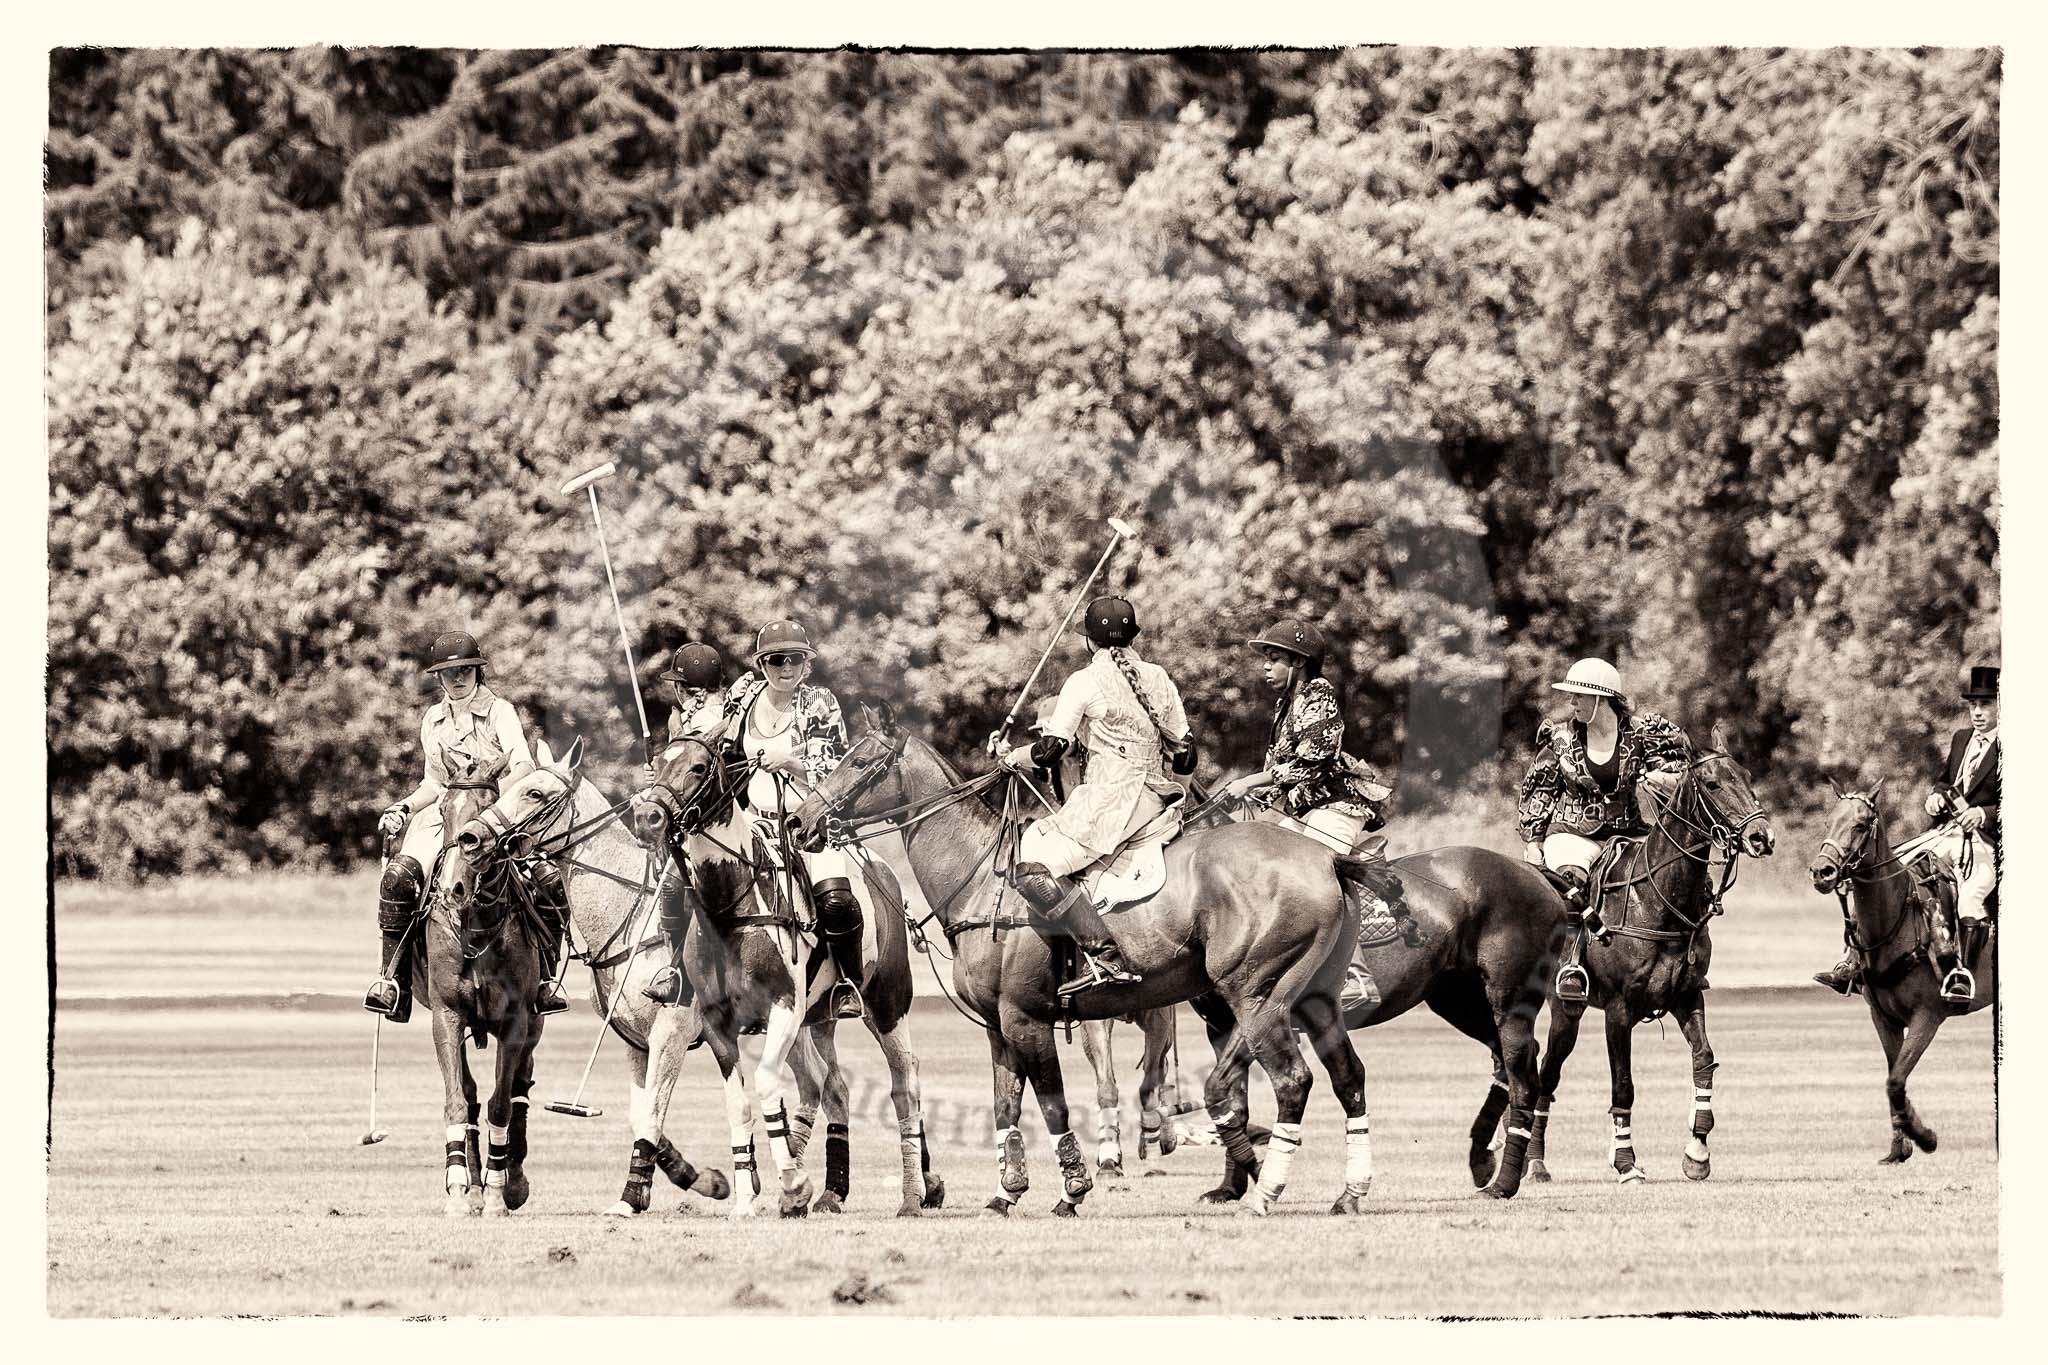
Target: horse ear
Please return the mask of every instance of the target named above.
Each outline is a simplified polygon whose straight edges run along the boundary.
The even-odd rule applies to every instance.
[[[551,768],[555,765],[550,747],[545,738],[541,738],[535,747],[534,754],[536,766],[543,769]]]
[[[1889,778],[1889,774],[1879,779],[1875,786],[1871,789],[1870,798],[1874,807]]]
[[[572,742],[561,761],[561,765],[564,770],[572,773],[576,771],[584,754],[584,743],[582,738],[579,734]]]
[[[1710,743],[1715,751],[1725,753],[1730,751],[1725,722],[1716,720],[1710,728]]]
[[[1832,793],[1839,800],[1844,797],[1844,791],[1831,773],[1828,778],[1828,783]]]
[[[896,730],[897,719],[892,705],[884,700],[874,710],[875,727],[885,734],[891,734]]]

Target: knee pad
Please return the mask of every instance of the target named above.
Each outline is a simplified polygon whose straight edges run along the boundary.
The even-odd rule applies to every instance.
[[[540,858],[532,866],[532,881],[538,896],[546,903],[557,906],[566,904],[566,889],[560,869],[551,859]]]
[[[379,915],[380,929],[392,933],[402,932],[417,911],[424,884],[424,874],[417,860],[408,855],[401,854],[392,858],[384,867],[379,890]]]
[[[814,888],[819,930],[828,937],[849,937],[861,933],[863,919],[860,907],[852,892],[850,882],[844,878],[830,878],[822,881]]]

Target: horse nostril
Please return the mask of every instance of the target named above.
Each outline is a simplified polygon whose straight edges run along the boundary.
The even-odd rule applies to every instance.
[[[667,814],[657,805],[649,801],[640,805],[633,816],[635,829],[643,836],[652,836],[661,832],[667,821]]]

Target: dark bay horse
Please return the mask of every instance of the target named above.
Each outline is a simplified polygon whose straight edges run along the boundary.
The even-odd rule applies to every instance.
[[[781,1209],[785,1216],[841,1211],[850,1178],[845,1119],[846,1090],[836,1054],[836,1020],[822,1004],[831,979],[807,970],[793,907],[798,898],[792,874],[781,872],[738,799],[747,773],[729,769],[721,752],[699,738],[685,737],[670,743],[651,785],[634,800],[634,822],[643,839],[666,847],[679,866],[687,868],[698,894],[694,916],[706,929],[702,950],[717,960],[691,969],[715,971],[728,985],[720,1009],[707,1009],[707,1018],[728,1017],[737,1028],[761,1027],[766,1035],[754,1082],[782,1184]],[[870,897],[885,903],[868,907],[867,922],[874,946],[863,958],[864,1021],[881,1049],[891,1077],[891,1096],[897,1117],[902,1197],[897,1216],[913,1217],[944,1202],[944,1181],[931,1173],[922,1112],[920,1077],[906,1022],[913,998],[908,942],[900,894],[885,866],[869,868]],[[814,1206],[797,1136],[782,1097],[781,1064],[798,1047],[803,1029],[828,1071],[827,1189]]]
[[[1708,924],[1735,879],[1740,854],[1768,857],[1775,843],[1768,816],[1754,793],[1747,772],[1727,754],[1722,726],[1711,730],[1712,750],[1692,758],[1671,795],[1656,808],[1653,829],[1609,872],[1598,866],[1588,904],[1599,906],[1606,931],[1586,943],[1583,960],[1589,983],[1588,1002],[1568,1006],[1552,999],[1549,1038],[1543,1055],[1528,1174],[1534,1182],[1551,1179],[1544,1160],[1548,1116],[1565,1062],[1575,1046],[1581,1017],[1589,1004],[1603,1009],[1611,1077],[1612,1162],[1621,1185],[1637,1184],[1647,1178],[1635,1159],[1631,1123],[1634,1092],[1631,1065],[1633,1026],[1667,1013],[1675,1017],[1691,1049],[1695,1091],[1690,1135],[1681,1164],[1687,1179],[1706,1180],[1712,1167],[1706,1138],[1713,1128],[1712,1091],[1716,1063],[1706,1030],[1704,994],[1712,947]],[[1720,884],[1710,881],[1711,861],[1717,851],[1723,860]]]
[[[1119,941],[1144,981],[1099,986],[1072,999],[1076,1018],[1104,1018],[1200,999],[1229,1031],[1204,1093],[1223,1143],[1247,1168],[1256,1164],[1242,1107],[1231,1107],[1244,1070],[1255,1057],[1273,1080],[1279,1111],[1261,1185],[1246,1199],[1246,1210],[1263,1214],[1285,1187],[1311,1082],[1290,1022],[1300,1013],[1348,1119],[1346,1190],[1338,1209],[1361,1213],[1352,1160],[1365,1120],[1364,1073],[1334,1005],[1356,932],[1332,853],[1302,836],[1267,825],[1236,825],[1183,837],[1167,848],[1167,884],[1139,910],[1119,915]],[[1003,820],[983,794],[1002,773],[965,782],[927,743],[897,728],[888,714],[864,709],[865,730],[830,777],[790,819],[799,836],[815,846],[827,836],[827,821],[894,822],[925,897],[955,949],[953,978],[959,1003],[989,1031],[1002,1187],[987,1207],[1004,1214],[1028,1186],[1019,1121],[1023,1082],[1030,1080],[1054,1143],[1064,1185],[1054,1215],[1071,1217],[1094,1184],[1070,1125],[1053,1026],[1062,1015],[1050,945],[1025,925],[1022,902],[991,869]]]
[[[1347,1006],[1343,1026],[1355,1030],[1391,1021],[1421,1004],[1489,1049],[1495,1076],[1471,1128],[1468,1164],[1474,1185],[1491,1198],[1512,1198],[1520,1189],[1536,1093],[1535,1021],[1564,941],[1564,907],[1541,874],[1520,860],[1474,846],[1450,846],[1391,859],[1384,868],[1401,886],[1407,914],[1395,934],[1368,941],[1360,952],[1380,989],[1380,1002]],[[1242,1195],[1251,1173],[1227,1158],[1225,1181],[1203,1199],[1219,1203]],[[1492,1145],[1504,1117],[1507,1130],[1497,1158]]]
[[[1966,1007],[1951,1006],[1940,996],[1941,974],[1934,960],[1943,907],[1931,903],[1890,843],[1877,803],[1877,795],[1838,792],[1838,803],[1810,871],[1816,891],[1841,897],[1851,946],[1858,956],[1861,987],[1887,1061],[1886,1089],[1892,1132],[1890,1149],[1880,1164],[1906,1162],[1915,1145],[1927,1153],[1936,1150],[1936,1134],[1921,1120],[1907,1096],[1907,1080],[1948,1014],[1976,1012],[1996,999],[1991,934],[1971,967],[1978,982],[1987,984]]]
[[[641,990],[668,959],[666,942],[652,921],[652,883],[646,851],[609,816],[612,810],[591,784],[576,777],[582,748],[573,744],[557,766],[542,743],[542,766],[511,784],[497,803],[456,833],[456,846],[481,876],[490,859],[517,845],[522,857],[555,856],[561,865],[573,938],[584,944],[581,956],[591,971],[593,1008],[627,1047],[632,1142],[622,1194],[605,1212],[630,1217],[650,1208],[652,1177],[657,1169],[678,1187],[714,1199],[726,1198],[730,1188],[723,1171],[697,1169],[675,1146],[664,1132],[669,1103],[686,1053],[700,1034],[698,1021],[691,1011],[660,1008]],[[726,1068],[728,1109],[735,1106],[736,1068]],[[574,783],[574,804],[565,796]]]
[[[481,878],[455,835],[489,804],[499,773],[471,762],[450,781],[439,802],[444,842],[431,877],[423,921],[425,998],[429,1003],[434,1043],[444,1086],[446,1215],[507,1214],[525,1204],[530,1192],[523,1165],[527,1149],[528,1106],[541,1023],[533,1008],[541,978],[539,943],[542,929],[531,908],[531,891],[503,865]],[[488,1158],[479,1170],[479,1103],[465,1048],[466,1035],[483,1047],[494,1038],[498,1044],[494,1086],[485,1117],[489,1129]]]

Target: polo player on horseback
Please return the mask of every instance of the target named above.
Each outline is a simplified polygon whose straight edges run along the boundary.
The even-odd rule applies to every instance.
[[[1684,776],[1692,747],[1680,727],[1660,716],[1635,712],[1622,690],[1619,672],[1603,659],[1582,659],[1552,689],[1572,695],[1572,714],[1542,723],[1537,732],[1538,754],[1521,785],[1517,820],[1527,862],[1555,873],[1566,885],[1567,924],[1573,934],[1555,982],[1559,1001],[1583,1004],[1590,984],[1580,960],[1586,928],[1599,932],[1597,910],[1589,923],[1587,912],[1591,872],[1609,839],[1647,833],[1637,802],[1639,784],[1648,784],[1662,799],[1670,796]]]
[[[787,818],[837,766],[849,744],[840,704],[830,689],[807,682],[816,650],[803,626],[794,620],[772,621],[758,629],[750,659],[758,672],[739,681],[725,695],[717,733],[755,765],[745,794],[754,820],[772,823],[778,839]],[[839,977],[830,1004],[837,1019],[859,1019],[866,1013],[860,990],[864,915],[852,887],[848,854],[834,847],[808,853],[792,847],[791,876],[804,878],[809,887],[819,935],[824,939]]]
[[[698,736],[717,728],[724,719],[723,658],[714,646],[693,642],[677,648],[669,667],[659,675],[672,706],[666,724],[666,744],[671,744],[684,737]],[[670,959],[641,990],[647,998],[669,1004],[687,1003],[680,962],[695,890],[684,882],[678,869],[671,863],[665,872],[657,893],[661,927],[670,952]],[[657,766],[651,761],[646,765],[645,780],[651,784]]]
[[[475,765],[476,774],[487,774],[493,800],[500,782],[535,766],[515,708],[485,685],[486,661],[474,636],[463,632],[444,632],[433,641],[424,670],[439,681],[444,699],[427,709],[419,728],[425,773],[419,787],[384,811],[378,825],[385,836],[403,835],[399,852],[386,863],[380,884],[379,924],[383,945],[380,973],[365,995],[364,1007],[400,1024],[410,1017],[411,961],[419,937],[411,931],[425,892],[426,868],[435,861],[444,843],[440,802],[445,791],[457,781],[452,772]],[[535,904],[552,932],[541,949],[543,982],[534,1006],[538,1014],[566,1011],[568,1004],[556,975],[567,904],[560,873],[551,860],[538,859],[534,871]]]
[[[1391,793],[1368,764],[1343,752],[1344,720],[1334,685],[1322,675],[1327,646],[1322,632],[1314,625],[1283,618],[1246,644],[1260,652],[1264,682],[1279,693],[1262,769],[1227,784],[1218,795],[1244,800],[1265,794],[1270,806],[1257,817],[1292,826],[1340,854],[1384,858],[1385,841],[1376,833],[1386,825],[1382,804]],[[1344,989],[1344,999],[1378,1001],[1378,990],[1363,962],[1354,961]]]
[[[1951,1004],[1966,1005],[1975,1000],[1976,980],[1969,966],[1989,933],[1988,903],[1998,885],[2001,862],[2002,747],[1999,736],[1999,667],[1970,665],[1962,670],[1960,693],[1968,708],[1970,726],[1953,732],[1940,784],[1929,790],[1922,807],[1936,825],[1924,847],[1956,881],[1959,942],[1954,952],[1940,954],[1940,964],[1945,974],[1940,994]],[[1813,979],[1846,995],[1859,974],[1853,948],[1835,967]]]
[[[1195,770],[1196,752],[1178,689],[1164,669],[1139,657],[1130,645],[1140,631],[1132,605],[1125,599],[1107,596],[1093,599],[1085,609],[1083,631],[1093,656],[1088,665],[1067,679],[1034,744],[1007,749],[1000,762],[1012,771],[1051,770],[1076,742],[1088,751],[1083,780],[1056,813],[1032,822],[1023,832],[1009,880],[1042,921],[1076,940],[1085,963],[1057,992],[1064,997],[1102,983],[1139,981],[1086,893],[1070,876],[1114,853],[1129,835],[1161,814],[1185,789],[1166,775],[1165,762],[1170,757],[1173,773],[1185,776]]]

